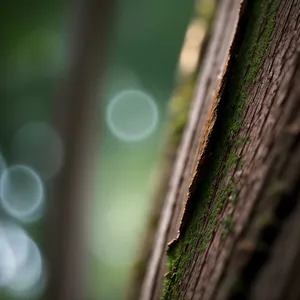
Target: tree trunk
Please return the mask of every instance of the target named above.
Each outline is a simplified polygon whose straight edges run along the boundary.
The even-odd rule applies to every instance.
[[[255,0],[251,1],[221,0],[218,5],[210,40],[203,61],[189,120],[185,130],[170,182],[169,189],[140,296],[141,300],[164,299],[300,299],[300,286],[297,281],[300,276],[300,98],[300,0]]]
[[[106,58],[107,42],[110,31],[111,21],[115,1],[111,0],[102,1],[96,0],[77,0],[75,4],[76,16],[74,16],[74,30],[71,37],[69,59],[65,77],[62,83],[61,90],[56,102],[56,120],[58,131],[64,142],[64,166],[55,182],[53,202],[48,213],[47,243],[48,277],[47,287],[44,298],[48,300],[85,300],[85,286],[87,243],[87,218],[89,210],[89,192],[91,188],[91,172],[97,147],[97,134],[96,121],[98,106],[97,91],[101,82],[102,74],[105,67]]]

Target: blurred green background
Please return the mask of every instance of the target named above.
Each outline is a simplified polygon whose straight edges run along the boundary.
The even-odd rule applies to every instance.
[[[131,269],[136,259],[139,247],[144,235],[154,187],[161,171],[159,164],[163,151],[169,102],[175,85],[178,81],[177,65],[187,28],[196,14],[194,1],[160,0],[119,0],[109,47],[109,58],[104,87],[99,94],[99,134],[101,138],[99,153],[94,179],[94,189],[90,221],[90,234],[89,275],[87,279],[87,299],[103,299],[107,300],[124,299],[129,281]],[[0,53],[0,150],[9,165],[16,162],[11,146],[13,138],[19,128],[29,122],[40,121],[52,124],[52,105],[57,93],[59,84],[64,74],[64,69],[67,63],[69,46],[69,36],[72,29],[72,3],[60,0],[44,1],[29,0],[27,1],[4,1],[1,6],[0,31],[1,44]],[[130,142],[118,139],[107,126],[105,114],[110,101],[123,91],[130,89],[136,89],[150,95],[158,109],[158,122],[153,133],[143,140]],[[29,225],[22,225],[38,244],[43,252],[43,220]],[[0,294],[0,299],[15,299],[4,290]],[[47,181],[46,185],[49,192],[52,183]],[[51,191],[47,195],[47,201],[51,201]]]

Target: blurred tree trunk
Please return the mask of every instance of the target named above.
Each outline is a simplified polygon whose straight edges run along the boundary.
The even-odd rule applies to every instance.
[[[158,299],[206,299],[300,299],[300,286],[298,282],[300,272],[300,143],[300,0],[247,1],[224,0],[219,2],[211,35],[200,70],[196,93],[170,181],[169,188],[143,285],[140,300]]]
[[[103,71],[106,59],[106,53],[114,6],[114,1],[110,0],[103,1],[93,0],[75,0],[77,14],[74,18],[74,26],[71,38],[70,50],[65,78],[61,88],[61,92],[57,100],[55,110],[59,132],[64,142],[65,154],[63,167],[55,183],[55,196],[48,217],[49,222],[47,246],[47,252],[49,275],[45,299],[52,300],[81,300],[86,299],[85,286],[86,270],[87,224],[87,217],[89,208],[88,201],[90,197],[92,169],[94,162],[99,128],[96,127],[97,113],[99,106],[98,92],[100,83],[99,78]]]

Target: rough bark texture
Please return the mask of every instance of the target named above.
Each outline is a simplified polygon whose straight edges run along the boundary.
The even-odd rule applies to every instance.
[[[244,1],[241,5],[236,1],[225,0],[220,2],[212,36],[202,68],[193,107],[170,183],[170,188],[144,284],[141,299],[166,299],[300,299],[300,286],[296,283],[299,277],[300,247],[300,139],[300,1],[283,0],[279,1]],[[168,250],[169,272],[163,279],[163,274],[167,272],[166,243],[175,238]],[[221,81],[218,75],[224,67]],[[176,236],[179,227],[180,233]]]
[[[162,291],[163,276],[167,271],[167,264],[166,248],[167,242],[176,237],[184,204],[187,191],[195,162],[199,140],[195,137],[203,134],[207,112],[213,100],[213,93],[217,86],[217,78],[224,66],[228,49],[230,44],[231,37],[236,20],[239,3],[233,0],[226,0],[221,4],[215,17],[217,21],[213,28],[211,42],[207,48],[207,53],[203,59],[203,64],[200,78],[191,111],[189,120],[185,130],[181,144],[173,170],[173,174],[170,180],[169,189],[164,207],[151,258],[150,257],[148,270],[145,278],[141,295],[141,299],[158,299]],[[200,110],[206,113],[200,114]],[[221,30],[225,27],[225,31]]]

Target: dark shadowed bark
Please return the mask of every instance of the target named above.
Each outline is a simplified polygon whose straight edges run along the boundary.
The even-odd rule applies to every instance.
[[[160,299],[213,299],[300,299],[299,275],[300,239],[299,223],[300,215],[300,32],[300,1],[283,0],[279,1],[242,1],[224,0],[219,3],[211,36],[201,67],[198,85],[189,119],[175,165],[152,253],[148,266],[141,295],[141,300]],[[168,247],[168,258],[166,252],[167,244],[172,241]]]

